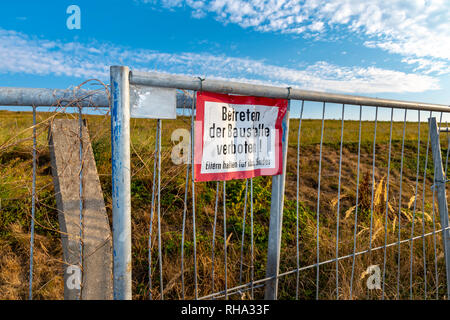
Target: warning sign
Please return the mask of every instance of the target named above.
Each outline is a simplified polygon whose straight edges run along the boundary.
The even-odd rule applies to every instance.
[[[197,95],[197,104],[195,134],[195,181],[227,180],[249,178],[264,175],[274,175],[281,174],[282,168],[282,121],[287,110],[287,100],[259,97],[226,95],[200,91]]]

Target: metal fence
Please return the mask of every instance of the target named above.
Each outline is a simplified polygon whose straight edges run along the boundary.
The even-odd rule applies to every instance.
[[[125,67],[111,67],[111,104],[107,93],[78,90],[72,92],[35,89],[0,88],[0,105],[20,105],[77,107],[79,121],[83,116],[82,111],[95,106],[111,109],[110,150],[100,149],[111,156],[111,183],[101,182],[112,221],[114,256],[114,299],[258,299],[448,299],[450,262],[447,200],[445,187],[449,152],[447,123],[449,106],[333,94],[171,75],[130,71]],[[193,144],[188,136],[188,162],[174,165],[169,158],[177,139],[170,139],[174,129],[181,127],[189,130],[192,138],[195,128],[195,94],[197,90],[288,99],[291,108],[284,119],[283,142],[283,175],[222,182],[193,182]],[[156,120],[130,119],[130,85],[172,88],[178,89],[177,106],[182,109],[177,120]],[[29,298],[32,298],[34,226],[36,202],[36,107],[33,107],[32,190],[30,237]],[[80,195],[80,239],[83,231],[83,207]],[[316,120],[309,119],[314,112],[319,114]],[[84,172],[80,166],[80,182]]]

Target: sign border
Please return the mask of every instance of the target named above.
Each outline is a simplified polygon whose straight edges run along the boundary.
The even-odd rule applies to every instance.
[[[234,95],[214,93],[214,92],[201,91],[197,92],[196,103],[195,131],[194,157],[194,182],[209,181],[226,181],[236,179],[241,179],[252,178],[258,176],[267,176],[278,175],[282,173],[283,166],[282,143],[283,135],[281,134],[283,129],[282,122],[287,112],[288,103],[288,99],[279,99],[263,97]],[[206,101],[219,102],[235,104],[261,105],[275,107],[279,109],[275,125],[275,152],[279,155],[275,159],[275,168],[265,168],[242,171],[235,171],[223,173],[201,173],[201,164],[203,151],[204,137],[204,114]]]

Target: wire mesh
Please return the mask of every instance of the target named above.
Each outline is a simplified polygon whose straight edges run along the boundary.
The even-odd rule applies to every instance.
[[[447,299],[445,264],[435,193],[431,186],[435,184],[432,161],[428,157],[430,145],[428,127],[425,122],[433,113],[410,112],[406,110],[350,105],[319,104],[308,101],[299,101],[297,118],[291,118],[290,125],[279,283],[279,299]],[[194,149],[191,138],[185,151],[190,161],[175,166],[170,159],[175,141],[171,140],[171,131],[183,127],[192,137],[195,129],[195,105],[187,116],[184,111],[176,120],[159,120],[131,119],[131,157],[133,234],[133,299],[262,299],[265,282],[273,278],[265,276],[269,213],[271,194],[271,177],[263,177],[223,182],[221,189],[219,182],[194,183],[192,164]],[[62,298],[62,276],[49,273],[64,264],[58,242],[60,234],[48,153],[48,143],[44,135],[52,119],[59,117],[76,118],[76,112],[60,108],[48,112],[20,113],[2,112],[1,170],[3,178],[0,191],[2,216],[1,247],[6,258],[19,260],[28,255],[30,263],[27,271],[23,266],[17,274],[28,273],[28,288],[15,289],[0,281],[0,296],[7,298]],[[111,219],[110,148],[109,115],[87,114],[80,109],[79,119],[87,122],[108,213]],[[446,177],[449,151],[447,133],[440,136]],[[368,287],[368,279],[377,275],[368,267],[381,265],[380,286]],[[6,272],[8,259],[4,258],[0,265],[0,275]],[[82,199],[80,199],[80,240],[82,236]],[[18,212],[24,221],[13,218]],[[14,252],[12,244],[21,249]],[[80,180],[84,171],[80,168]]]

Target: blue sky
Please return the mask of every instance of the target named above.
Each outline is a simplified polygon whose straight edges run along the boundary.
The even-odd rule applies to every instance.
[[[149,0],[33,1],[2,1],[0,15],[0,86],[66,88],[92,78],[109,82],[108,65],[124,64],[134,69],[156,71],[293,87],[304,89],[446,104],[450,102],[450,1],[444,0],[369,0],[365,1],[357,0],[246,1],[242,0]],[[81,10],[81,30],[69,30],[66,26],[67,6],[77,4]]]

